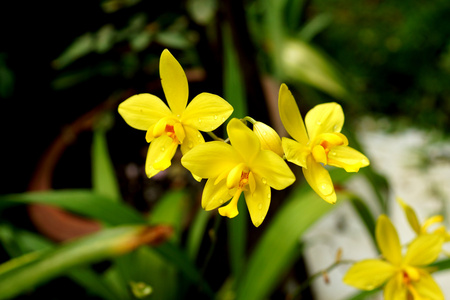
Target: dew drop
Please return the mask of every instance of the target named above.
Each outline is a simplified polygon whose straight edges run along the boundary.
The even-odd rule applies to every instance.
[[[332,193],[332,186],[326,183],[323,183],[320,187],[321,190],[323,194],[328,195]]]
[[[191,141],[188,145],[188,148],[192,149],[193,148],[193,144]]]
[[[203,121],[199,118],[198,121],[200,123]]]
[[[263,177],[261,180],[263,184],[267,184],[267,180]]]
[[[161,151],[165,151],[165,147],[161,147]]]
[[[218,202],[221,204],[225,203],[224,202],[222,199]]]
[[[260,210],[262,210],[262,203],[259,203],[258,208]]]
[[[321,125],[323,123],[321,121],[317,121],[317,125]]]
[[[271,194],[269,194],[271,193],[267,194],[267,198],[270,199],[271,198]]]
[[[214,119],[217,120],[218,118],[218,116],[216,115],[214,115]]]
[[[268,134],[266,133],[268,132],[264,131],[262,132],[264,136]]]
[[[334,156],[336,155],[336,152],[335,151],[331,151],[329,154],[329,155]]]
[[[180,114],[175,115],[178,117],[176,118],[180,118],[181,117]]]

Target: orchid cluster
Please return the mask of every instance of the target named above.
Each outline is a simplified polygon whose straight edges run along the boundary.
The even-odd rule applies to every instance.
[[[232,218],[238,215],[238,200],[243,192],[253,225],[258,227],[263,221],[269,209],[271,197],[271,189],[282,190],[294,183],[296,179],[286,161],[293,163],[301,167],[306,180],[315,192],[323,199],[332,204],[336,203],[336,193],[326,165],[343,168],[348,172],[356,172],[362,167],[369,166],[369,160],[360,152],[348,146],[348,140],[341,132],[344,121],[344,115],[341,106],[336,103],[327,103],[318,105],[309,111],[303,120],[295,99],[285,84],[281,85],[279,93],[279,111],[283,125],[292,138],[280,137],[274,129],[247,116],[241,120],[234,118],[226,125],[228,140],[217,138],[212,132],[224,123],[233,112],[233,108],[227,101],[216,95],[208,93],[200,93],[188,104],[188,83],[184,70],[171,53],[167,49],[162,52],[160,60],[160,74],[162,87],[167,100],[168,106],[157,96],[146,93],[132,96],[120,104],[118,110],[120,114],[131,127],[146,131],[146,140],[150,144],[144,169],[149,178],[168,168],[179,145],[183,156],[180,162],[193,176],[196,180],[207,179],[202,196],[202,207],[206,210],[218,209],[220,215]],[[215,140],[206,142],[201,132],[209,133]],[[252,130],[246,125],[252,123]]]
[[[442,224],[431,231],[432,225],[443,222],[443,217],[439,215],[430,217],[421,225],[414,210],[402,200],[397,199],[402,207],[411,229],[416,233],[416,237],[407,246],[404,256],[397,231],[388,217],[383,214],[378,219],[375,232],[377,244],[381,252],[382,257],[378,259],[368,259],[355,263],[347,272],[343,280],[347,284],[363,290],[372,290],[384,285],[383,293],[385,300],[400,300],[404,299],[421,300],[444,300],[444,295],[430,274],[435,269],[431,266],[444,251],[443,244],[450,241],[450,234]]]

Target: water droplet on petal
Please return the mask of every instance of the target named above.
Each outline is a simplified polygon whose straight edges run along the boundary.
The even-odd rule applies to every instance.
[[[321,192],[325,195],[328,195],[332,193],[332,185],[325,183],[324,183],[320,185]]]
[[[165,147],[161,147],[161,151],[165,151]]]
[[[175,115],[178,117],[176,118],[180,118],[181,117],[180,114]]]
[[[198,121],[200,123],[203,121],[199,118]]]
[[[217,114],[216,116],[215,114],[214,119],[217,120],[218,118]]]
[[[271,193],[267,194],[267,198],[270,199],[271,198],[271,194],[269,194]]]
[[[190,142],[189,141],[188,148],[192,149],[193,148],[193,144],[194,143]]]
[[[224,202],[221,198],[219,202],[221,204],[223,204]]]
[[[263,184],[267,184],[267,180],[263,177],[261,180]]]
[[[260,210],[262,210],[262,203],[259,203],[258,208]]]

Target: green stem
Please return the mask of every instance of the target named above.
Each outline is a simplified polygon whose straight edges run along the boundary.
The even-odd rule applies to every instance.
[[[212,132],[205,132],[212,138],[214,139],[212,140],[219,141],[224,141],[223,139],[218,137],[217,135]]]

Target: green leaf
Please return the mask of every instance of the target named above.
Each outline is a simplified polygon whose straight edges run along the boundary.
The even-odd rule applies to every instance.
[[[186,247],[187,249],[187,253],[192,262],[196,260],[201,243],[204,237],[208,221],[211,215],[211,212],[206,211],[201,208],[199,208],[197,213],[190,227],[189,228]]]
[[[214,298],[214,294],[211,288],[204,279],[200,273],[191,261],[185,252],[178,247],[174,243],[167,242],[160,246],[153,248],[157,252],[169,262],[175,266],[185,277],[193,283],[198,284],[201,289],[208,295],[210,299]]]
[[[378,245],[377,244],[375,236],[375,226],[376,222],[374,217],[370,210],[363,200],[358,197],[355,195],[349,195],[349,198],[350,202],[355,210],[357,212],[366,228],[368,233],[371,237],[374,244],[374,245]]]
[[[92,149],[92,178],[93,190],[100,195],[102,195],[113,201],[119,201],[121,198],[119,187],[112,162],[109,155],[106,137],[104,131],[100,129],[94,130]]]
[[[68,273],[74,267],[89,264],[113,257],[118,256],[133,250],[140,245],[147,242],[145,238],[146,233],[149,228],[144,226],[122,226],[104,230],[72,242],[64,244],[57,248],[48,250],[27,263],[20,265],[15,268],[7,270],[0,274],[0,299],[8,299],[20,294],[34,287],[60,275]]]
[[[295,189],[285,203],[277,213],[258,242],[248,261],[247,268],[242,276],[237,282],[236,299],[254,300],[268,298],[273,290],[279,282],[284,274],[294,262],[298,256],[300,251],[300,240],[304,232],[315,222],[321,217],[335,207],[320,199],[308,186],[304,185],[302,187]]]
[[[84,216],[105,222],[110,225],[133,224],[142,224],[146,223],[145,219],[135,210],[123,203],[119,202],[113,202],[108,198],[97,194],[89,190],[78,189],[74,190],[62,190],[35,192],[30,192],[15,194],[9,194],[0,196],[0,210],[3,206],[7,207],[13,204],[25,204],[36,203],[53,205]]]

